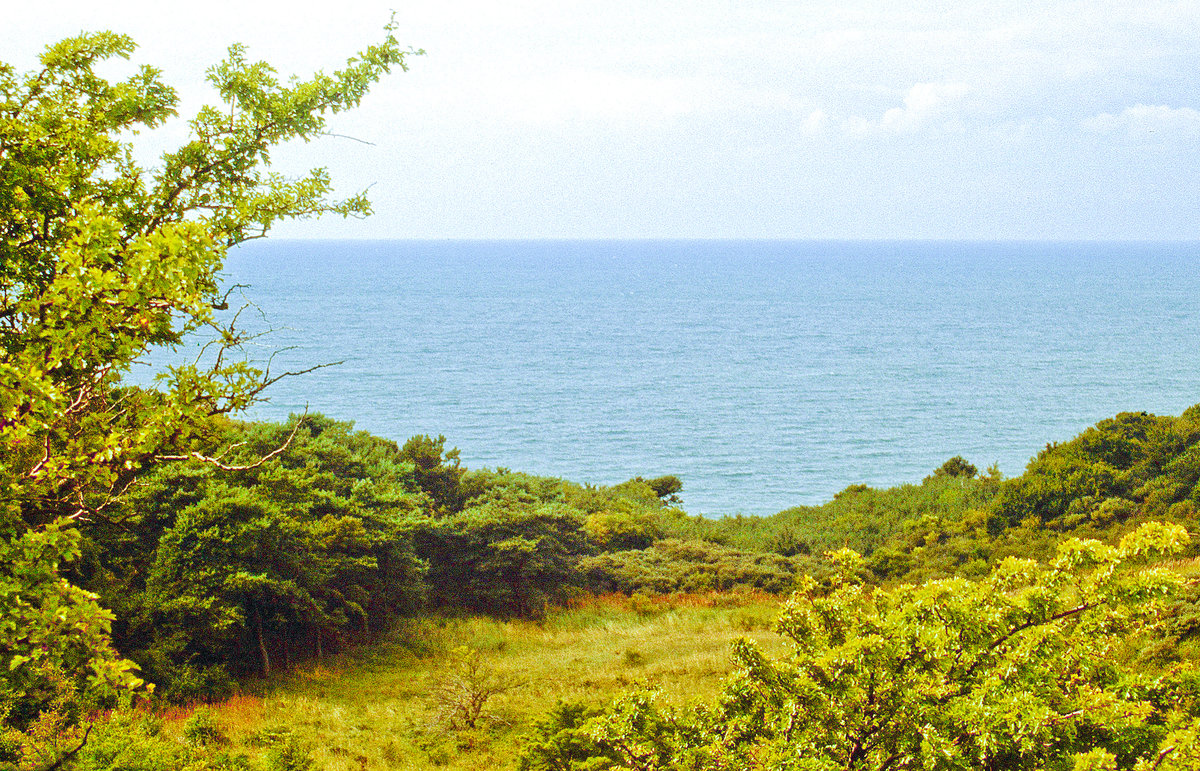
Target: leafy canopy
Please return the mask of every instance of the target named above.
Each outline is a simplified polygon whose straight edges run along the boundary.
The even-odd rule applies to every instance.
[[[1085,769],[1193,769],[1200,761],[1195,668],[1182,663],[1166,671],[1142,671],[1128,662],[1161,622],[1165,605],[1182,590],[1183,578],[1154,560],[1182,549],[1189,536],[1179,525],[1146,524],[1114,546],[1076,539],[1064,543],[1051,566],[1010,557],[979,582],[960,578],[882,589],[860,583],[865,561],[849,549],[831,555],[839,570],[826,587],[807,578],[785,607],[777,627],[793,647],[791,655],[772,660],[744,640],[734,647],[739,669],[716,702],[684,711],[657,704],[653,692],[634,693],[596,711],[560,704],[527,739],[522,769],[795,769],[799,770],[1006,769],[1081,771]]]
[[[329,213],[361,217],[370,211],[364,195],[332,200],[329,175],[321,168],[293,180],[270,169],[270,151],[282,142],[320,137],[329,115],[357,106],[373,83],[415,51],[402,51],[388,26],[384,40],[350,59],[343,70],[283,82],[266,63],[249,61],[240,45],[207,73],[223,104],[204,108],[190,121],[191,139],[148,169],[138,165],[133,142],[138,132],[159,127],[176,114],[177,96],[153,67],[141,66],[125,80],[112,83],[97,73],[98,64],[116,58],[129,58],[136,46],[127,36],[106,32],[83,34],[47,47],[36,70],[25,74],[0,62],[0,555],[0,624],[7,642],[0,650],[0,703],[10,703],[9,721],[28,721],[49,702],[54,677],[80,678],[95,691],[137,683],[106,642],[111,615],[62,576],[62,566],[79,553],[80,527],[106,516],[144,466],[196,454],[212,416],[244,410],[279,376],[234,355],[243,334],[219,312],[226,307],[218,278],[229,247],[265,235],[278,220]],[[165,369],[153,391],[123,387],[123,378],[152,348],[178,345],[188,333],[206,332],[212,341],[203,360]]]

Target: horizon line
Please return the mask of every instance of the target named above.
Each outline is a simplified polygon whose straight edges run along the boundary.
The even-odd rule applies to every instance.
[[[733,237],[643,236],[633,237],[611,236],[549,236],[459,237],[455,236],[437,237],[401,236],[389,237],[343,236],[287,236],[269,237],[241,243],[292,241],[319,242],[323,241],[408,242],[624,242],[755,242],[796,243],[969,243],[991,244],[1002,243],[1027,244],[1149,244],[1200,245],[1200,236],[1192,238],[1021,238],[945,237],[927,238],[905,237]]]

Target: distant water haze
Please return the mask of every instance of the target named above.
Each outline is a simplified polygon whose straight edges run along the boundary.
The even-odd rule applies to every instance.
[[[413,434],[444,434],[470,468],[502,467],[599,484],[674,473],[684,479],[684,507],[693,514],[769,514],[794,505],[822,503],[851,483],[885,486],[918,481],[954,454],[1014,476],[1046,442],[1066,440],[1100,419],[1131,410],[1175,415],[1200,400],[1200,253],[1197,244],[1078,243],[685,241],[265,241],[236,249],[227,264],[228,282],[251,285],[242,293],[263,311],[242,317],[273,331],[250,356],[261,360],[276,349],[276,371],[340,360],[343,364],[279,382],[249,417],[276,420],[308,408],[400,442]]]

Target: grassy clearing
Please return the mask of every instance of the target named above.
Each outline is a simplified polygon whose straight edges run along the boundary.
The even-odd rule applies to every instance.
[[[431,618],[408,621],[379,644],[294,672],[257,695],[244,695],[212,708],[214,716],[238,752],[259,755],[265,738],[287,731],[310,750],[317,767],[335,771],[442,768],[453,769],[514,768],[518,739],[558,699],[599,702],[643,683],[657,686],[675,704],[712,699],[731,667],[729,645],[740,636],[757,640],[769,653],[779,653],[784,645],[771,629],[779,601],[766,595],[736,595],[694,595],[654,598],[600,597],[551,613],[543,622],[501,621],[484,617]],[[465,693],[495,690],[472,727],[448,727]],[[173,715],[177,726],[187,714]]]

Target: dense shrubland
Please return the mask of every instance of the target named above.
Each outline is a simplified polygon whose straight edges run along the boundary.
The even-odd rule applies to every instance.
[[[112,639],[168,697],[178,699],[211,698],[228,693],[238,676],[261,674],[371,638],[398,616],[433,611],[474,610],[502,616],[539,617],[547,606],[625,578],[618,568],[601,569],[587,561],[635,544],[680,564],[660,568],[660,583],[622,588],[674,590],[741,584],[743,572],[712,580],[713,570],[742,568],[723,548],[699,543],[686,558],[660,536],[665,521],[685,516],[658,497],[679,488],[675,479],[632,480],[607,489],[505,471],[466,471],[441,438],[415,437],[401,446],[315,414],[285,424],[242,424],[226,420],[213,433],[214,446],[233,448],[222,460],[233,471],[208,464],[169,464],[141,477],[121,505],[87,529],[82,556],[69,575],[116,612]],[[772,577],[776,591],[791,584],[776,572]]]
[[[787,595],[804,575],[829,580],[833,569],[825,554],[846,548],[861,554],[860,579],[888,586],[946,577],[982,578],[1005,556],[1051,560],[1068,535],[1114,541],[1148,520],[1194,526],[1196,410],[1177,419],[1125,414],[1089,429],[1073,441],[1044,449],[1021,477],[1004,480],[954,459],[920,483],[881,491],[852,485],[824,506],[790,509],[772,517],[708,519],[688,516],[678,505],[681,486],[677,478],[639,479],[604,488],[503,470],[467,470],[441,437],[416,436],[401,446],[315,414],[283,424],[222,422],[213,446],[235,447],[224,460],[237,471],[206,464],[170,464],[143,476],[118,509],[91,526],[70,576],[117,612],[112,638],[166,694],[180,698],[218,695],[239,677],[331,652],[383,629],[397,616],[458,610],[534,618],[582,593],[662,594],[746,588]],[[1100,492],[1093,485],[1098,465],[1112,482]],[[285,450],[261,463],[255,462],[290,440]]]
[[[853,485],[822,506],[790,509],[771,517],[692,518],[681,509],[682,484],[669,476],[598,487],[500,469],[466,469],[443,437],[417,436],[400,445],[316,414],[282,424],[216,420],[206,435],[212,448],[228,448],[221,463],[165,463],[141,475],[120,504],[89,525],[65,576],[115,612],[111,642],[168,701],[213,700],[231,695],[239,683],[374,640],[399,620],[472,612],[536,621],[591,594],[619,593],[644,603],[650,597],[728,591],[766,591],[788,601],[780,628],[797,648],[790,658],[763,658],[751,648],[736,648],[737,675],[710,709],[667,705],[644,691],[608,703],[568,702],[555,709],[528,739],[528,768],[586,768],[585,758],[608,758],[608,767],[740,767],[730,759],[755,757],[776,765],[847,715],[818,716],[814,702],[863,715],[852,699],[883,699],[884,688],[931,698],[876,709],[961,711],[943,723],[859,725],[882,732],[859,763],[922,755],[914,737],[952,747],[960,767],[1032,767],[1095,749],[1102,769],[1109,752],[1129,768],[1167,741],[1189,742],[1199,598],[1192,582],[1186,531],[1195,528],[1195,408],[1176,418],[1123,413],[1039,454],[1022,476],[1006,480],[954,458],[920,483],[882,490]],[[1022,692],[1073,656],[1071,690]],[[1021,746],[1004,744],[1013,713],[1037,711]],[[828,762],[846,765],[856,739],[822,749]],[[1147,567],[1150,552],[1171,553],[1176,569],[1158,572]],[[986,723],[993,733],[968,748],[962,738]],[[975,660],[963,682],[947,661]],[[1016,656],[1025,668],[994,680]],[[1133,713],[1121,730],[1097,727]],[[989,704],[987,715],[967,705]]]
[[[140,475],[125,497],[79,535],[80,553],[63,575],[114,612],[111,643],[168,702],[228,697],[243,682],[375,640],[398,620],[472,612],[536,621],[591,594],[619,593],[644,604],[651,596],[762,590],[788,600],[779,627],[796,651],[788,657],[764,657],[751,647],[735,647],[735,675],[708,708],[665,704],[648,690],[607,702],[569,701],[553,709],[525,740],[527,768],[793,767],[787,758],[821,747],[810,767],[907,767],[935,749],[948,757],[943,767],[1046,768],[1132,768],[1172,746],[1158,768],[1187,768],[1194,762],[1195,642],[1200,623],[1186,530],[1195,528],[1195,408],[1176,418],[1123,413],[1039,454],[1022,476],[1005,480],[954,457],[920,483],[880,491],[854,484],[823,506],[790,509],[771,517],[692,518],[681,509],[682,484],[671,475],[598,487],[500,469],[466,469],[443,437],[417,436],[400,445],[318,415],[294,416],[286,425],[213,419],[199,454],[225,449],[220,463],[164,463]],[[211,761],[217,751],[189,745],[155,751]],[[60,728],[78,724],[80,702],[55,717]],[[1157,552],[1173,556],[1173,571],[1149,566]],[[104,727],[92,742],[110,741],[120,725]],[[62,683],[61,704],[72,703],[70,683]]]

